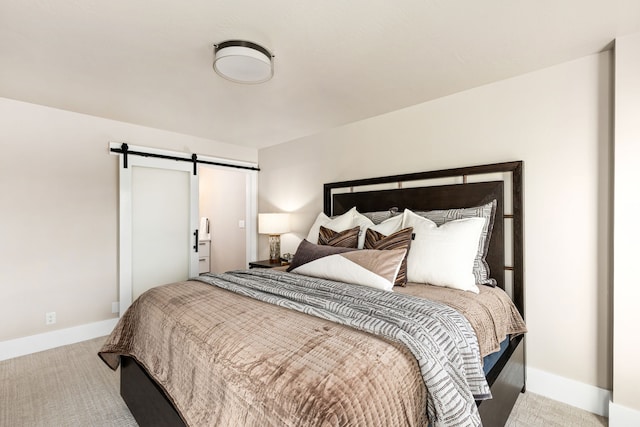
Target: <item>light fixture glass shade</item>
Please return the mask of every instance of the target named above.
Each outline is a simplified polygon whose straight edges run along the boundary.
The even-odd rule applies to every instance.
[[[240,83],[253,84],[265,82],[272,78],[273,74],[273,65],[271,53],[265,48],[257,44],[250,42],[238,40],[230,40],[215,45],[214,61],[213,66],[215,72],[224,78],[234,82]]]
[[[259,214],[258,218],[259,228],[259,233],[261,234],[278,235],[290,232],[290,217],[288,213],[265,213],[263,214]]]

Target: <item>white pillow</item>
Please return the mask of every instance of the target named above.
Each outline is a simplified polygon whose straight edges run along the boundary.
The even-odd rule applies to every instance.
[[[353,228],[359,226],[360,228],[358,238],[357,248],[362,249],[364,245],[366,234],[366,229],[374,225],[373,221],[367,217],[363,215],[355,210],[352,225],[348,228]]]
[[[407,278],[409,282],[425,283],[479,293],[473,273],[473,266],[479,243],[480,236],[486,219],[481,217],[456,220],[445,223],[439,227],[432,221],[405,209],[403,216],[402,228],[413,227],[415,238],[412,242],[407,258]]]
[[[319,231],[321,226],[323,226],[337,232],[340,232],[354,227],[353,223],[355,215],[357,212],[355,207],[343,214],[332,219],[322,212],[318,215],[307,236],[307,241],[316,244],[318,243]]]
[[[369,228],[382,234],[388,236],[402,229],[403,219],[403,215],[396,215],[396,216],[389,218],[378,224],[370,227]]]

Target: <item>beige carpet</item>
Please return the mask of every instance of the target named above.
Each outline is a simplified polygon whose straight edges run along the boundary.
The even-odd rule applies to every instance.
[[[113,372],[98,358],[97,352],[104,339],[100,338],[35,354],[0,362],[0,426],[22,427],[111,426],[124,427],[137,425],[119,395],[119,372]],[[607,426],[606,419],[567,405],[531,393],[527,393],[520,396],[508,422],[507,426],[581,426]]]

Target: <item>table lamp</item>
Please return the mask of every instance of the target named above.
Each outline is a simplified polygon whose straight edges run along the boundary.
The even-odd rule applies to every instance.
[[[265,213],[258,215],[259,231],[260,234],[269,234],[269,240],[270,254],[269,261],[272,263],[280,262],[280,235],[290,231],[290,219],[288,213]]]

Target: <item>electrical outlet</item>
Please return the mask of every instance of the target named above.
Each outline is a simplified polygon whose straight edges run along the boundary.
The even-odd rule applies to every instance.
[[[47,312],[45,315],[45,324],[48,325],[55,324],[56,322],[56,312]]]
[[[115,314],[119,313],[119,302],[112,302],[112,313]]]
[[[245,227],[245,221],[243,220],[239,220],[238,222],[238,226],[240,229],[244,229]]]

